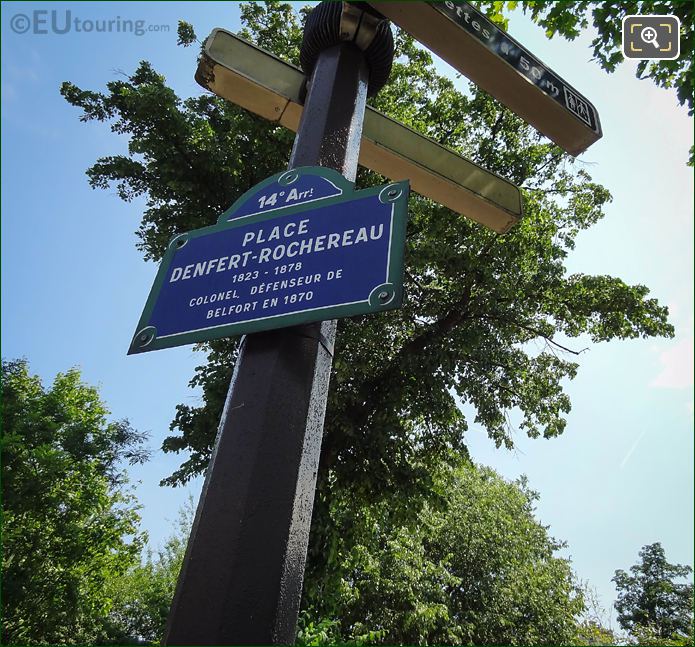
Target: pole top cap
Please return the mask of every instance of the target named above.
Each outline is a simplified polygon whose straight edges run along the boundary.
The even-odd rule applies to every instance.
[[[368,96],[374,96],[386,84],[391,70],[394,52],[394,43],[389,21],[370,10],[363,10],[359,3],[339,2],[324,0],[311,11],[304,28],[304,36],[300,52],[300,63],[306,74],[310,75],[320,53],[324,50],[335,45],[351,42],[363,51],[370,73],[369,77]]]

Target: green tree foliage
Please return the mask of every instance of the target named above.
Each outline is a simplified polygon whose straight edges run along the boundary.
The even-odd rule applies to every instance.
[[[133,497],[125,487],[124,462],[142,462],[147,457],[141,446],[144,438],[125,421],[111,422],[96,389],[82,383],[77,369],[58,375],[50,389],[44,389],[39,378],[30,374],[26,360],[2,361],[2,400],[3,584],[2,599],[4,644],[92,644],[109,636],[104,622],[111,602],[105,592],[106,583],[137,561],[144,537],[137,533],[139,518]]]
[[[574,580],[568,562],[555,554],[561,547],[533,517],[537,496],[524,482],[508,483],[492,471],[460,461],[456,467],[442,469],[434,478],[439,496],[420,510],[414,524],[404,524],[402,516],[383,503],[355,510],[348,498],[334,499],[329,513],[338,531],[327,548],[327,562],[320,573],[309,576],[314,585],[306,588],[298,640],[299,644],[372,643],[401,644],[570,644],[576,637],[575,617],[584,607],[583,593]],[[162,638],[193,515],[192,502],[188,503],[164,549],[112,581],[107,593],[113,600],[109,616],[111,635],[119,637],[121,644],[158,643]]]
[[[173,532],[162,548],[156,551],[156,557],[150,549],[144,562],[133,566],[126,572],[110,581],[108,589],[109,596],[113,601],[110,609],[108,621],[111,635],[119,637],[119,644],[131,644],[141,642],[149,644],[158,644],[162,639],[179,572],[182,564],[195,510],[191,498],[181,510]]]
[[[517,407],[522,414],[521,428],[531,436],[553,437],[563,431],[570,404],[561,382],[574,376],[578,366],[558,338],[588,335],[593,341],[673,334],[665,308],[647,296],[648,290],[608,276],[568,275],[563,264],[579,233],[599,220],[611,195],[586,172],[520,120],[473,86],[470,99],[456,91],[451,81],[436,74],[430,56],[402,34],[397,38],[398,56],[390,82],[374,102],[378,108],[525,187],[525,219],[507,236],[497,235],[417,195],[411,200],[406,263],[406,307],[377,317],[356,317],[341,322],[323,450],[323,475],[331,471],[337,482],[369,492],[410,488],[426,470],[420,469],[445,457],[452,447],[460,449],[467,424],[457,405],[457,396],[476,407],[478,419],[498,445],[513,446],[507,413]],[[113,130],[130,136],[130,154],[103,158],[87,171],[92,187],[115,186],[123,200],[146,194],[148,203],[138,237],[146,258],[159,259],[172,235],[210,223],[242,192],[283,166],[291,146],[292,134],[209,94],[181,101],[149,64],[143,62],[128,80],[109,81],[106,94],[82,89],[65,82],[62,95],[83,112],[81,119],[109,121]],[[166,451],[190,450],[191,456],[168,482],[180,483],[205,469],[234,356],[237,340],[209,343],[209,362],[197,370],[194,383],[203,387],[205,404],[201,407],[180,406],[173,426],[183,434],[165,440]],[[289,4],[243,4],[246,34],[274,52],[295,60],[302,31]],[[382,179],[362,169],[360,184],[373,184]]]
[[[584,602],[584,610],[577,619],[576,634],[572,644],[577,645],[599,645],[603,646],[623,644],[624,640],[612,630],[610,620],[600,602],[598,592],[587,583],[583,583],[582,590]]]
[[[582,342],[673,335],[666,309],[648,295],[648,288],[605,275],[568,274],[563,263],[580,233],[598,221],[611,197],[605,188],[593,182],[587,170],[474,85],[469,97],[457,91],[452,81],[437,74],[430,55],[403,33],[396,35],[397,56],[389,84],[372,100],[375,107],[523,187],[525,217],[508,235],[500,236],[416,194],[411,197],[406,253],[405,306],[397,311],[341,320],[332,375],[313,520],[306,590],[318,587],[338,532],[333,501],[349,502],[355,515],[386,505],[399,520],[394,528],[412,527],[424,506],[438,497],[435,476],[442,464],[456,463],[465,452],[466,420],[459,403],[475,408],[475,420],[499,446],[514,447],[510,411],[519,413],[519,429],[532,437],[551,438],[563,432],[570,403],[562,384],[576,375],[578,350],[571,341],[582,336]],[[129,138],[129,154],[100,158],[86,173],[94,188],[113,187],[126,202],[142,195],[148,201],[138,234],[144,258],[158,260],[173,235],[212,223],[241,193],[286,166],[294,135],[210,94],[180,99],[148,62],[142,62],[128,78],[110,81],[104,92],[84,90],[67,81],[60,90],[67,101],[81,110],[81,120],[109,122],[112,130]],[[202,406],[179,405],[164,450],[189,456],[165,482],[177,486],[206,469],[236,354],[236,338],[207,343],[208,361],[197,368],[190,384],[203,389]],[[243,35],[276,54],[297,64],[301,32],[300,19],[289,4],[276,2],[242,4]],[[376,185],[385,179],[361,168],[358,186]],[[178,34],[182,45],[194,42],[195,33],[184,23]]]
[[[329,512],[336,531],[330,545],[321,548],[327,553],[326,564],[310,578],[314,585],[305,592],[299,639],[306,644],[355,642],[395,644],[496,644],[513,645],[568,644],[576,638],[576,616],[584,609],[583,596],[572,575],[568,561],[554,555],[563,545],[551,538],[533,516],[537,495],[523,482],[507,483],[493,471],[462,462],[456,467],[442,471],[434,478],[439,497],[421,508],[414,523],[404,524],[401,514],[386,502],[356,510],[348,497],[333,500]]]
[[[576,635],[572,644],[575,645],[593,645],[602,646],[615,645],[619,644],[616,637],[613,632],[597,622],[593,621],[580,621],[577,626]]]
[[[641,627],[636,627],[631,637],[630,643],[642,646],[657,647],[693,647],[693,640],[692,629],[689,635],[675,634],[668,638],[659,637],[658,631],[651,627]]]
[[[618,598],[615,604],[619,624],[636,638],[640,644],[668,644],[662,641],[673,640],[676,645],[685,638],[689,638],[692,645],[693,615],[693,584],[676,582],[692,573],[692,568],[688,566],[668,563],[663,548],[659,542],[643,547],[639,553],[640,561],[630,568],[630,574],[622,570],[616,570],[613,580],[618,591]]]

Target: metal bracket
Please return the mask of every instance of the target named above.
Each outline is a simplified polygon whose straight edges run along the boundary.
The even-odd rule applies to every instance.
[[[342,40],[354,43],[360,50],[365,51],[372,43],[376,35],[378,26],[382,19],[347,2],[343,2],[340,23],[340,36]]]
[[[394,44],[389,21],[381,18],[372,12],[348,2],[339,2],[332,0],[323,0],[309,15],[305,25],[304,36],[300,53],[300,63],[307,76],[311,74],[321,52],[336,45],[354,45],[357,50],[363,52],[369,68],[368,96],[374,96],[388,81],[394,54]]]

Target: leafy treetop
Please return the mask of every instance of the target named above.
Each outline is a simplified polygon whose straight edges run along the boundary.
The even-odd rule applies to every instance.
[[[108,412],[95,389],[82,383],[76,368],[56,377],[50,390],[43,387],[39,378],[30,374],[26,360],[2,361],[2,394],[3,594],[2,598],[4,644],[94,644],[108,634],[106,620],[111,600],[105,593],[106,583],[137,561],[144,538],[138,531],[137,505],[126,487],[124,462],[143,462],[148,454],[142,449],[143,435],[133,430],[127,421],[107,422]]]
[[[351,488],[356,496],[369,498],[391,492],[406,496],[427,487],[429,471],[453,450],[465,451],[464,434],[469,424],[459,406],[462,401],[476,408],[475,420],[499,446],[513,447],[512,411],[520,412],[520,428],[532,437],[553,437],[563,432],[570,403],[562,384],[576,375],[578,350],[571,348],[572,338],[585,337],[595,342],[674,334],[664,307],[648,296],[649,289],[607,275],[567,274],[564,263],[580,233],[601,219],[611,195],[583,167],[474,85],[469,97],[456,90],[452,81],[436,73],[431,57],[404,33],[396,36],[396,59],[389,83],[373,101],[375,107],[520,185],[524,193],[524,218],[512,232],[501,237],[419,195],[412,195],[406,253],[406,303],[402,309],[377,316],[341,320],[326,420],[319,488]],[[82,111],[81,119],[109,122],[113,131],[129,136],[129,154],[101,158],[86,172],[93,187],[115,186],[124,201],[145,195],[147,204],[138,233],[145,258],[159,259],[172,235],[211,223],[243,192],[287,164],[292,134],[208,93],[182,100],[146,61],[126,80],[109,81],[106,93],[81,89],[72,83],[63,83],[63,96]],[[191,384],[203,387],[203,406],[179,405],[172,428],[181,432],[164,440],[165,451],[187,451],[190,455],[166,483],[180,484],[206,469],[238,342],[231,338],[207,344],[208,362],[198,368]],[[296,63],[302,27],[291,6],[281,2],[242,3],[243,35]],[[357,182],[364,187],[384,180],[362,168]]]
[[[658,542],[644,547],[639,552],[640,561],[631,567],[629,574],[621,569],[616,571],[613,580],[618,591],[618,598],[614,606],[618,612],[618,621],[621,627],[639,638],[648,639],[650,635],[661,640],[690,636],[692,645],[693,615],[693,582],[677,582],[693,573],[690,566],[668,563],[663,546]]]

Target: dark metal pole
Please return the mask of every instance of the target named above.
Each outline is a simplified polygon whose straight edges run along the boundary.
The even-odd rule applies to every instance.
[[[168,620],[164,645],[293,644],[301,593],[336,328],[335,320],[315,324],[250,335],[243,339]],[[333,46],[321,52],[314,68],[289,167],[317,165],[333,168],[350,180],[355,179],[367,93],[368,71],[363,52],[350,43]]]

